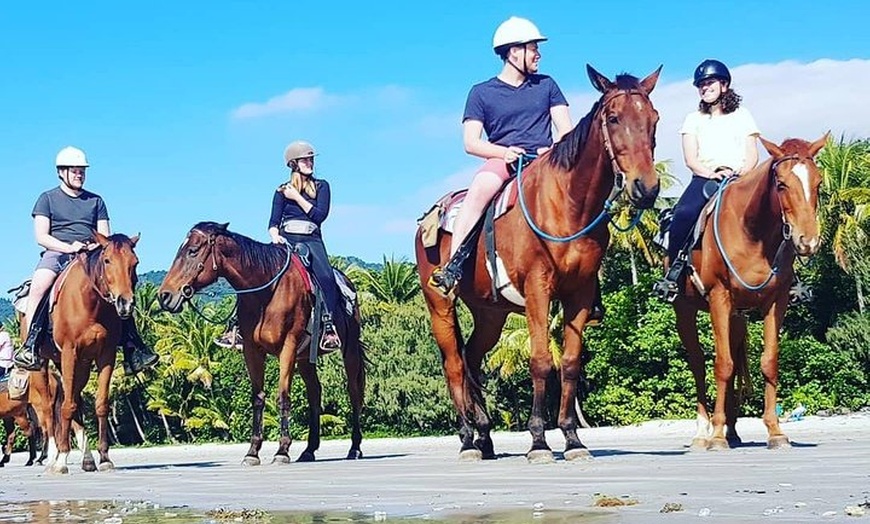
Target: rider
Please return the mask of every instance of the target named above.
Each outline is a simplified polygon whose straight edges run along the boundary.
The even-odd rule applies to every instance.
[[[513,174],[509,168],[522,154],[539,155],[548,150],[553,143],[561,139],[572,127],[567,101],[556,83],[551,77],[537,73],[540,58],[539,43],[547,40],[532,22],[523,18],[511,17],[496,28],[493,40],[493,49],[503,62],[501,72],[495,77],[473,86],[467,98],[463,120],[463,139],[466,152],[486,160],[477,172],[456,218],[450,249],[451,259],[444,267],[434,268],[429,284],[448,296],[460,280],[462,264],[472,249],[477,236],[471,234],[487,205],[498,191]],[[590,325],[603,317],[599,290],[597,303],[590,317]],[[487,140],[482,139],[482,132],[486,132]],[[555,137],[551,131],[555,125]]]
[[[27,333],[26,339],[15,355],[15,365],[30,370],[39,370],[44,362],[38,354],[39,341],[48,324],[49,305],[43,298],[61,272],[77,253],[96,248],[92,238],[95,230],[106,236],[110,235],[109,216],[102,197],[83,189],[88,163],[84,152],[74,147],[65,147],[56,155],[56,171],[61,182],[59,187],[43,192],[39,197],[32,211],[36,241],[44,250],[32,277],[22,332]],[[158,356],[142,341],[132,317],[122,322],[122,335],[120,343],[124,354],[124,369],[127,374],[137,373],[156,364]]]
[[[673,295],[678,289],[677,282],[687,263],[690,247],[685,245],[702,209],[713,192],[707,184],[712,180],[718,182],[727,177],[745,174],[757,165],[758,159],[756,144],[759,131],[750,112],[741,105],[741,98],[731,86],[731,75],[726,65],[717,60],[706,59],[695,68],[693,85],[697,88],[700,99],[698,110],[687,115],[681,128],[683,154],[686,165],[692,172],[691,181],[674,208],[668,241],[668,256],[670,267],[664,280],[657,285],[657,289],[666,290]]]
[[[4,380],[8,375],[10,370],[13,366],[13,346],[10,335],[7,331],[4,324],[0,323],[0,381]]]
[[[321,233],[321,226],[329,213],[331,196],[329,184],[326,180],[314,177],[314,158],[317,154],[311,144],[302,140],[289,143],[284,152],[285,165],[290,169],[290,179],[278,187],[273,197],[268,231],[272,242],[276,244],[304,245],[310,254],[310,268],[323,296],[325,312],[322,318],[322,333],[319,345],[321,349],[328,351],[340,348],[341,343],[335,323],[347,320],[333,270],[330,264]],[[231,329],[214,343],[223,347],[239,347],[240,341],[236,327]]]

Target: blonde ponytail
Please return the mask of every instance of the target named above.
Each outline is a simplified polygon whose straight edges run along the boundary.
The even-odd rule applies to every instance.
[[[305,177],[297,171],[291,172],[290,185],[297,190],[300,194],[305,193],[311,198],[316,198],[316,186],[313,177]]]

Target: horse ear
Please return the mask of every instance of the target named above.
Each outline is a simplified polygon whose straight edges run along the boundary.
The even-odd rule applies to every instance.
[[[130,238],[131,245],[134,247],[135,247],[139,240],[141,235],[141,233],[137,233],[136,235]]]
[[[814,158],[819,151],[826,145],[829,139],[830,135],[830,129],[820,138],[811,144],[809,151],[810,156]]]
[[[227,231],[228,227],[230,223],[228,221],[227,223],[219,224],[218,225],[220,230],[223,231]]]
[[[599,92],[604,93],[613,88],[614,84],[607,78],[594,69],[591,65],[587,64],[586,66],[588,75],[592,84]]]
[[[779,158],[784,156],[784,152],[779,148],[779,146],[759,136],[759,139],[764,147],[771,156],[775,158]]]
[[[640,82],[641,89],[648,95],[650,95],[654,88],[658,80],[661,71],[663,67],[663,63],[652,73],[645,78]]]
[[[94,241],[100,245],[100,246],[105,247],[109,244],[109,238],[97,231],[95,231],[94,234]]]

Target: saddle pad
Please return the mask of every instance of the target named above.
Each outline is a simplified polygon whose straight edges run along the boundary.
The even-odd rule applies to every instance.
[[[459,191],[446,195],[439,200],[438,204],[444,211],[441,215],[440,228],[451,233],[453,232],[456,217],[464,201],[467,194],[467,188]],[[517,189],[516,176],[506,184],[494,198],[495,209],[494,220],[505,214],[516,205],[518,196]]]

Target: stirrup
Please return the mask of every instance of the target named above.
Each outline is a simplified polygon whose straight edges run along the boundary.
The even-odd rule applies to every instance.
[[[675,300],[679,292],[679,286],[677,282],[665,278],[657,282],[653,286],[652,291],[656,297],[666,302],[671,303]]]
[[[35,349],[25,347],[21,347],[15,354],[13,358],[13,362],[15,366],[29,371],[39,371],[43,366],[45,362],[44,358],[38,355]]]
[[[214,340],[215,345],[227,349],[233,348],[236,349],[243,349],[243,343],[241,335],[238,332],[237,326],[233,326],[233,327]]]
[[[796,280],[789,289],[789,303],[793,305],[811,302],[814,298],[813,290],[810,286],[806,285],[802,282]]]
[[[428,281],[429,286],[436,289],[446,297],[451,295],[455,290],[458,280],[455,274],[448,268],[443,268],[439,266],[433,269]]]
[[[325,352],[333,351],[341,348],[341,341],[339,336],[333,323],[331,321],[323,324],[322,332],[319,347]]]

